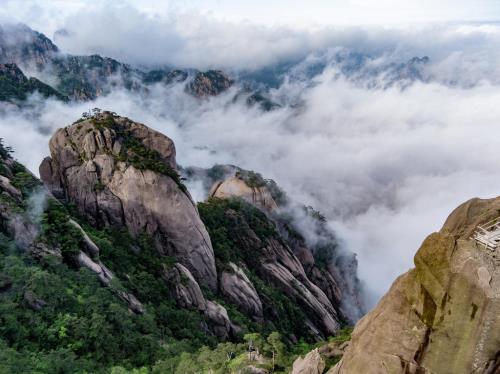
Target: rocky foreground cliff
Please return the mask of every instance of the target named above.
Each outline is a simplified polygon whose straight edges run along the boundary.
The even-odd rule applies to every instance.
[[[414,257],[415,268],[398,278],[376,307],[358,322],[353,332],[351,341],[341,361],[328,374],[430,373],[443,374],[480,373],[489,374],[500,373],[500,249],[490,249],[471,238],[479,226],[498,218],[500,210],[500,198],[485,200],[473,199],[459,206],[449,217],[441,230],[428,236]],[[311,370],[316,370],[313,353],[308,360]]]

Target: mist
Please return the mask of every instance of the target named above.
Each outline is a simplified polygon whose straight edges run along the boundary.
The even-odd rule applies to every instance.
[[[373,305],[386,291],[396,277],[413,266],[413,257],[420,244],[428,234],[439,229],[448,215],[459,204],[473,197],[492,197],[500,194],[500,177],[496,155],[498,146],[500,109],[499,28],[495,25],[454,25],[409,32],[351,33],[344,40],[344,46],[317,52],[315,43],[305,42],[312,49],[281,86],[270,91],[270,97],[282,106],[270,112],[245,105],[244,100],[233,101],[238,85],[219,96],[205,100],[198,100],[187,94],[181,85],[170,87],[156,85],[146,94],[117,90],[92,102],[66,104],[53,100],[42,100],[34,94],[25,109],[9,106],[0,107],[0,134],[16,152],[15,156],[36,174],[42,158],[49,155],[48,140],[56,129],[70,124],[80,117],[81,113],[95,107],[113,111],[145,124],[164,133],[176,142],[178,164],[185,166],[211,167],[215,164],[232,164],[255,171],[275,180],[293,200],[312,206],[326,216],[343,249],[358,253],[359,275],[369,293],[368,305]],[[424,67],[425,80],[385,87],[362,84],[366,79],[374,79],[372,75],[361,74],[354,79],[345,75],[333,57],[338,49],[378,51],[378,57],[370,60],[366,72],[376,65],[428,54],[431,62]],[[296,78],[320,58],[327,68],[312,78]],[[246,66],[239,60],[213,61],[209,64],[219,63],[228,66]],[[193,185],[195,198],[203,199],[202,187]],[[266,60],[262,64],[273,64],[283,57]],[[259,59],[257,54],[242,57]],[[386,79],[383,74],[375,79]]]

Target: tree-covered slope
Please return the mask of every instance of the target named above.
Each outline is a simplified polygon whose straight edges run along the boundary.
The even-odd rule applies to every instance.
[[[43,98],[53,97],[67,102],[68,98],[48,85],[35,78],[27,78],[19,68],[14,64],[0,64],[0,101],[6,101],[19,102],[25,100],[31,94],[38,92]]]
[[[97,110],[67,127],[59,130],[51,141],[52,158],[45,159],[40,170],[45,185],[11,157],[9,148],[0,147],[0,346],[0,372],[72,373],[77,372],[125,372],[134,368],[161,373],[196,373],[209,371],[236,373],[249,366],[259,367],[265,371],[286,372],[297,354],[303,354],[316,342],[336,333],[344,322],[334,298],[323,291],[294,252],[293,242],[276,220],[252,204],[240,198],[212,199],[196,207],[177,170],[174,143],[165,136],[126,118]]]
[[[297,321],[288,323],[288,309],[300,314],[278,290],[257,282],[258,291],[270,296],[271,305],[264,307],[282,312],[283,324],[258,324],[233,307],[222,295],[210,295],[228,307],[229,315],[241,325],[241,333],[222,343],[208,327],[209,320],[195,309],[179,307],[162,275],[164,267],[172,267],[176,259],[169,257],[159,258],[149,238],[145,234],[135,239],[123,228],[109,227],[97,228],[78,213],[73,205],[64,205],[48,195],[37,178],[11,157],[9,149],[0,145],[0,318],[0,373],[110,373],[147,372],[158,373],[235,373],[252,366],[264,371],[287,372],[296,357],[313,348],[303,340],[294,344],[286,337],[294,323],[296,336],[301,336]],[[276,235],[276,231],[259,211],[243,202],[227,201],[228,206],[238,209],[260,235]],[[92,264],[102,264],[112,276],[109,283],[101,277]],[[207,222],[212,222],[219,214],[206,206],[200,207]],[[78,257],[86,252],[92,262],[83,264]],[[89,253],[89,240],[98,247],[99,253]],[[222,266],[228,257],[220,256]],[[222,245],[221,239],[217,236],[216,241]]]

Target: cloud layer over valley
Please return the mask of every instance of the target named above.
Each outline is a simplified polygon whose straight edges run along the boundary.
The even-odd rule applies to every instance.
[[[134,63],[169,64],[198,68],[217,67],[236,71],[261,68],[274,68],[275,64],[301,61],[278,88],[270,90],[269,96],[282,107],[268,112],[233,99],[238,86],[221,95],[201,102],[185,93],[181,85],[172,87],[154,86],[147,95],[117,90],[92,102],[65,104],[57,101],[32,98],[32,107],[21,110],[10,106],[1,108],[0,135],[15,149],[17,158],[35,171],[43,157],[48,155],[48,139],[55,129],[75,121],[83,112],[95,107],[111,110],[162,131],[176,142],[179,164],[209,167],[217,163],[233,164],[262,173],[265,177],[272,178],[294,198],[318,209],[326,215],[344,247],[358,254],[360,276],[371,293],[371,305],[385,292],[395,277],[411,267],[414,253],[427,234],[439,229],[447,215],[460,203],[474,196],[489,197],[500,195],[500,179],[497,152],[500,133],[500,70],[500,27],[494,24],[425,26],[416,31],[388,29],[366,30],[358,29],[303,31],[282,29],[271,33],[269,28],[247,24],[239,26],[194,18],[193,34],[188,35],[171,32],[163,25],[148,24],[155,32],[151,34],[145,29],[132,33],[144,19],[132,21],[107,38],[95,38],[107,20],[96,15],[94,28],[79,26],[76,18],[69,18],[58,41],[64,52],[98,52]],[[378,66],[402,62],[427,55],[431,61],[422,68],[422,79],[402,86],[396,83],[406,77],[392,76],[396,84],[384,85],[388,75],[376,72]],[[348,74],[337,58],[339,51],[370,57],[356,74]],[[243,35],[254,35],[255,45],[239,44]],[[313,76],[305,74],[319,64],[322,68]],[[178,27],[179,18],[167,27]],[[78,45],[81,50],[71,50],[69,45]],[[115,24],[112,14],[108,21]]]

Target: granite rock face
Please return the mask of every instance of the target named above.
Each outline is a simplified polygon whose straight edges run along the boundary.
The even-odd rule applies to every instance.
[[[219,70],[209,70],[205,72],[197,72],[196,74],[186,87],[187,92],[198,98],[205,98],[211,96],[216,96],[230,88],[233,85],[234,81],[228,77],[225,73]]]
[[[477,227],[499,216],[500,198],[485,200],[473,199],[459,206],[449,217],[441,230],[428,236],[414,257],[415,268],[398,278],[376,307],[355,326],[350,345],[342,359],[329,373],[437,373],[441,374],[482,373],[500,373],[499,359],[500,350],[500,249],[491,250],[477,244],[471,237]]]
[[[235,197],[236,196],[258,207],[263,210],[270,212],[276,210],[278,206],[268,189],[265,186],[251,187],[242,179],[235,176],[214,184],[209,194],[210,197],[223,198]]]
[[[262,240],[237,213],[228,211],[227,216],[240,230],[238,245],[242,252],[254,252],[260,263],[249,266],[268,282],[277,287],[300,306],[308,318],[304,322],[308,330],[319,339],[335,332],[342,321],[354,321],[358,319],[362,309],[360,301],[355,258],[336,251],[336,240],[332,231],[327,228],[324,221],[309,213],[308,208],[294,206],[275,182],[264,178],[260,174],[229,165],[217,165],[211,169],[205,170],[191,168],[186,174],[193,179],[202,181],[205,186],[211,186],[208,193],[208,199],[223,200],[240,199],[252,205],[264,213],[267,221],[278,229],[279,234],[274,240]],[[323,253],[320,260],[315,259],[316,248],[301,235],[299,226],[303,226],[318,239],[318,253]],[[300,211],[302,217],[294,221],[295,211]],[[258,256],[259,248],[265,248]]]
[[[262,318],[263,315],[262,304],[261,300],[255,288],[242,269],[237,266],[233,263],[229,263],[229,270],[222,271],[219,277],[219,288],[222,294],[235,305],[258,320]]]
[[[308,353],[305,357],[301,357],[297,358],[293,364],[293,366],[291,374],[322,374],[325,367],[325,361],[321,356],[317,348],[316,349]]]
[[[179,305],[184,308],[195,308],[200,311],[204,311],[207,309],[206,302],[200,287],[188,269],[181,264],[177,263],[170,269],[165,269],[164,278],[171,287],[172,292],[175,299]]]
[[[57,131],[50,140],[51,157],[44,159],[40,167],[40,175],[46,186],[56,197],[74,203],[90,222],[97,226],[114,225],[125,226],[133,236],[147,235],[152,238],[159,254],[176,257],[193,275],[197,280],[216,290],[217,282],[213,251],[208,233],[199,217],[196,206],[178,176],[175,155],[175,147],[171,139],[143,125],[105,111]]]

